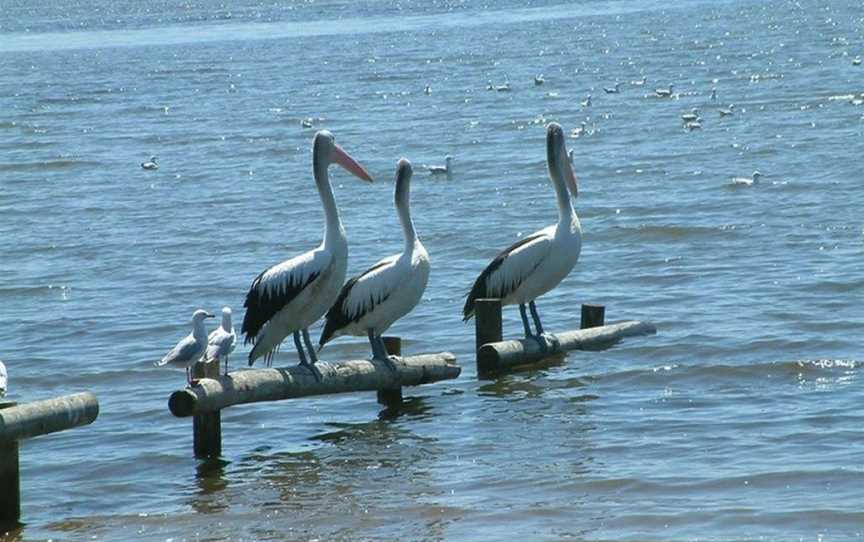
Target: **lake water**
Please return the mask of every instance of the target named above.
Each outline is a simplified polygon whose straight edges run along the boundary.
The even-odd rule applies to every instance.
[[[27,441],[21,447],[23,527],[3,540],[852,540],[864,537],[863,373],[864,195],[860,164],[864,108],[852,102],[864,89],[864,13],[859,2],[601,0],[570,3],[453,1],[347,2],[0,0],[0,355],[10,371],[10,399],[28,401],[91,389],[99,398],[102,412],[94,425]],[[377,178],[367,186],[334,167],[330,172],[349,239],[351,275],[402,247],[392,202],[394,163],[404,155],[418,166],[412,190],[416,227],[432,258],[433,272],[422,303],[389,332],[403,337],[405,353],[453,351],[464,368],[460,379],[406,390],[407,409],[397,418],[382,416],[372,393],[248,405],[223,411],[223,461],[202,463],[192,457],[190,420],[171,417],[166,398],[183,385],[184,373],[151,366],[186,332],[193,309],[233,306],[238,331],[245,291],[260,270],[320,243],[323,216],[311,177],[310,130],[299,124],[310,116]],[[568,132],[586,122],[587,134],[569,140],[581,189],[576,205],[585,231],[581,260],[564,283],[537,302],[548,330],[576,329],[581,302],[605,304],[608,320],[639,319],[656,323],[658,335],[629,339],[606,351],[573,353],[564,364],[490,380],[476,379],[472,325],[460,322],[461,303],[475,276],[502,247],[556,220],[554,199],[545,171],[544,125],[554,119]],[[322,351],[325,360],[369,356],[366,340],[344,337]],[[452,180],[432,179],[418,165],[442,162],[446,153],[455,157]],[[680,114],[700,108],[702,130],[684,130]],[[730,178],[763,172],[759,185],[732,188]],[[506,308],[505,334],[521,333],[517,310]],[[297,363],[290,341],[276,358],[277,366]],[[243,369],[248,347],[238,346],[231,365]],[[673,99],[656,98],[653,89],[674,84]],[[139,168],[151,154],[160,157],[158,172]],[[487,82],[511,84],[512,92],[486,91]],[[622,82],[617,95],[602,90]]]

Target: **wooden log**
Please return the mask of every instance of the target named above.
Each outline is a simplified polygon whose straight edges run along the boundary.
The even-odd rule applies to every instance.
[[[461,371],[452,352],[442,353],[403,357],[397,363],[398,372],[393,372],[383,363],[366,360],[335,362],[319,361],[316,365],[322,376],[320,383],[307,368],[300,366],[277,368],[246,370],[213,379],[207,378],[199,380],[196,386],[173,392],[169,400],[169,409],[177,418],[218,410],[234,405],[265,401],[273,401],[307,396],[362,391],[375,391],[403,386],[414,386],[458,377]]]
[[[92,423],[99,414],[99,405],[95,395],[89,392],[83,392],[51,399],[31,402],[18,405],[0,410],[0,440],[18,440],[50,433]]]
[[[215,458],[221,456],[221,412],[217,411],[207,412],[193,416],[193,454],[199,458]],[[192,369],[192,375],[194,379],[209,378],[218,378],[220,370],[219,360],[208,363],[196,363]]]
[[[508,370],[516,366],[529,364],[572,350],[594,350],[606,347],[627,337],[657,333],[653,324],[636,321],[624,322],[581,330],[568,331],[550,336],[554,339],[547,344],[545,350],[536,340],[526,339],[505,341],[483,345],[478,353],[478,370],[482,368],[482,375],[487,375]]]
[[[19,448],[17,440],[10,440],[0,439],[0,525],[9,525],[17,523],[20,518],[20,486],[19,463]],[[17,404],[13,402],[0,403],[0,410],[13,407]]]
[[[394,388],[378,390],[377,395],[377,402],[389,408],[397,407],[401,404],[403,399],[402,392],[402,387],[400,386]],[[382,337],[386,351],[390,355],[401,356],[401,338],[393,336]]]
[[[605,307],[601,305],[586,304],[582,304],[581,309],[581,320],[580,329],[586,329],[603,326],[605,318]]]
[[[475,300],[474,310],[475,314],[475,352],[478,352],[484,344],[501,341],[503,337],[502,310],[501,300],[496,298],[484,298]]]

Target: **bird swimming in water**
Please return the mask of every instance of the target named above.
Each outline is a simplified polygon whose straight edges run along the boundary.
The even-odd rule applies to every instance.
[[[655,96],[663,98],[670,98],[673,94],[673,84],[670,84],[668,88],[659,88],[655,89]]]
[[[763,176],[759,171],[754,171],[751,178],[743,177],[732,177],[731,184],[735,186],[751,186],[759,183],[759,179]]]
[[[453,157],[448,154],[445,158],[445,165],[428,165],[426,166],[431,176],[432,175],[445,175],[449,178],[451,175],[452,169],[451,169]]]
[[[157,170],[159,167],[157,161],[157,156],[151,156],[149,160],[141,163],[141,167],[146,170]]]
[[[691,122],[699,120],[698,108],[692,108],[690,112],[681,114],[682,121],[687,122]]]
[[[727,108],[722,108],[718,110],[720,117],[730,116],[733,115],[734,104],[730,104]]]
[[[179,368],[185,368],[187,373],[187,382],[191,384],[191,367],[201,359],[206,350],[208,337],[204,324],[205,318],[213,318],[214,315],[204,310],[198,309],[193,314],[192,319],[193,329],[191,333],[182,339],[159,361],[154,364],[160,366],[168,365]]]
[[[610,88],[611,87],[604,87],[604,92],[611,94],[619,93],[620,86],[621,84],[620,82],[616,82],[614,86]]]
[[[545,79],[544,79],[542,74],[539,74],[534,77],[534,85],[537,86],[543,85],[545,83]]]

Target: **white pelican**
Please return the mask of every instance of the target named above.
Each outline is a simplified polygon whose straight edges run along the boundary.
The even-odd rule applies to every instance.
[[[241,330],[245,335],[245,343],[255,344],[248,357],[250,367],[259,358],[263,356],[268,366],[272,364],[272,358],[284,338],[293,333],[294,341],[301,364],[310,368],[317,379],[320,375],[313,366],[317,359],[307,328],[318,320],[334,302],[345,279],[348,249],[346,235],[339,216],[328,174],[328,166],[334,162],[364,181],[373,182],[367,171],[335,143],[333,135],[329,131],[323,130],[316,133],[313,140],[313,174],[324,210],[325,218],[324,239],[319,247],[266,269],[253,280],[244,303],[246,310]],[[301,341],[301,334],[310,358],[308,363]]]
[[[762,175],[759,171],[754,171],[751,178],[743,177],[732,177],[731,184],[735,186],[751,186],[757,184],[759,184],[759,180]]]
[[[659,88],[655,89],[656,96],[663,98],[667,98],[673,96],[673,86],[671,83],[668,88]]]
[[[224,359],[225,369],[225,374],[228,375],[228,358],[235,348],[236,342],[236,336],[234,328],[232,324],[232,310],[228,307],[223,307],[222,312],[222,321],[220,326],[213,330],[208,337],[208,345],[204,355],[204,361],[220,363]]]
[[[620,82],[616,82],[614,86],[610,88],[611,87],[604,87],[604,92],[611,94],[619,93],[619,89],[621,84]]]
[[[438,165],[432,165],[426,166],[431,176],[432,175],[445,175],[449,178],[451,175],[452,171],[451,167],[453,158],[449,154],[445,158],[445,165],[442,166]]]
[[[191,383],[191,375],[190,368],[201,359],[206,350],[208,337],[204,324],[204,318],[213,318],[214,315],[204,310],[199,309],[194,312],[192,317],[193,331],[181,340],[159,361],[154,364],[158,366],[170,365],[174,367],[185,368],[187,373],[187,382]]]
[[[690,122],[696,121],[699,119],[699,115],[698,108],[692,108],[690,112],[681,114],[681,118],[685,123]]]
[[[8,384],[7,371],[5,364],[0,360],[0,397],[4,397],[6,395],[7,391]]]
[[[410,213],[410,184],[412,169],[410,162],[403,158],[397,164],[394,199],[404,238],[404,248],[401,253],[384,258],[359,275],[350,279],[343,287],[336,301],[326,314],[326,322],[319,341],[319,349],[332,339],[341,335],[368,336],[372,350],[372,359],[384,361],[392,369],[392,361],[387,355],[381,335],[397,320],[411,311],[419,302],[426,287],[430,269],[430,262],[426,251],[416,233]]]
[[[545,83],[545,79],[544,79],[542,74],[539,74],[534,77],[534,85],[537,86],[543,85]]]
[[[143,169],[148,170],[155,170],[159,168],[157,161],[157,156],[151,156],[149,160],[141,163],[140,165]]]
[[[535,299],[554,288],[571,270],[577,261],[581,250],[582,234],[580,222],[569,197],[578,197],[577,182],[568,158],[563,129],[556,123],[550,123],[547,128],[547,162],[550,178],[555,189],[559,218],[558,222],[523,238],[496,256],[475,281],[463,308],[463,319],[467,321],[473,316],[475,300],[481,298],[500,298],[503,305],[518,304],[526,338],[536,338],[542,344],[543,329],[535,304]],[[526,302],[529,306],[537,333],[532,335],[526,312]]]

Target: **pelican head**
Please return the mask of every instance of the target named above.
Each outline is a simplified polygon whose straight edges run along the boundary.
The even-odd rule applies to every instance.
[[[405,158],[401,158],[397,163],[395,179],[395,184],[394,199],[398,207],[401,202],[407,203],[409,196],[409,184],[413,173],[413,169],[410,161]]]
[[[325,169],[332,163],[336,163],[352,174],[364,181],[370,182],[374,181],[367,171],[335,142],[335,138],[332,133],[326,130],[320,130],[315,135],[313,141],[313,164],[316,170],[322,165]]]
[[[570,156],[567,152],[564,131],[558,123],[552,122],[547,127],[547,160],[550,176],[555,183],[563,181],[571,194],[574,198],[578,196],[578,188],[576,178],[571,165]]]

